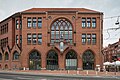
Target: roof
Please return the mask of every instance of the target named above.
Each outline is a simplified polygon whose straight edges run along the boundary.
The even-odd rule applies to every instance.
[[[20,16],[20,12],[19,12],[17,13],[16,13],[12,15],[1,21],[0,20],[0,24],[5,21],[11,18],[18,16]]]
[[[25,12],[41,12],[54,11],[76,11],[81,12],[94,13],[102,13],[97,11],[84,8],[32,8],[24,11],[23,10],[23,14]]]
[[[26,10],[16,13],[1,21],[0,20],[0,24],[5,21],[11,18],[12,17],[20,16],[21,14],[28,13],[39,13],[52,12],[72,12],[85,13],[98,13],[102,14],[104,13],[100,12],[94,10],[83,8],[33,8]]]

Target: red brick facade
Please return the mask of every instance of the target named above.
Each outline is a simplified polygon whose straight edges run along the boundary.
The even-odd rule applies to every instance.
[[[1,31],[0,38],[0,44],[1,48],[0,49],[0,68],[3,69],[18,69],[22,68],[35,69],[33,70],[40,69],[90,69],[95,69],[97,64],[98,65],[102,66],[102,56],[101,52],[103,44],[103,31],[102,33],[103,27],[103,23],[102,19],[103,17],[103,13],[87,9],[81,8],[33,8],[28,10],[21,12],[15,14],[0,22]],[[60,44],[61,40],[63,42],[64,46],[63,52],[60,51]],[[57,30],[56,26],[53,24],[58,20],[59,21],[55,23],[59,26],[59,30]],[[7,28],[3,29],[3,28],[6,23],[8,26],[8,31],[5,29]],[[55,28],[53,31],[54,34],[52,35],[52,26]],[[15,57],[14,54],[16,52],[18,53]],[[35,56],[30,53],[36,54],[36,58]],[[57,35],[59,39],[57,43]],[[62,39],[59,37],[63,36],[63,38]],[[40,17],[41,21],[38,21]],[[38,25],[42,25],[39,28]],[[53,36],[54,37],[52,41],[52,36]],[[85,57],[84,54],[88,56]],[[42,35],[37,35],[40,34]],[[89,66],[91,67],[86,67]]]
[[[114,62],[116,60],[120,60],[120,38],[119,41],[116,42],[112,44],[109,44],[107,48],[106,46],[102,51],[104,55],[104,62],[108,62],[106,61],[110,62]]]

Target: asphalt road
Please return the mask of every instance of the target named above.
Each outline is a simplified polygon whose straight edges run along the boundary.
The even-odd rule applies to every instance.
[[[110,77],[103,76],[105,77],[101,76],[103,77],[99,76],[87,76],[73,75],[50,75],[44,74],[46,75],[41,74],[43,75],[37,74],[38,75],[34,74],[19,73],[6,73],[0,72],[0,80],[120,80],[120,76],[108,76]]]

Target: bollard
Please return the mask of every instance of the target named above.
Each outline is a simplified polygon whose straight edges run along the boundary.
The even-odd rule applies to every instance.
[[[86,73],[87,73],[88,76],[88,69]]]
[[[96,71],[96,75],[98,75],[98,71]]]
[[[68,75],[69,74],[69,70],[67,70]]]
[[[23,67],[23,70],[25,70],[25,67]]]
[[[107,70],[106,73],[107,75]]]
[[[61,74],[61,69],[60,72]]]
[[[79,71],[77,71],[77,74],[79,74]]]

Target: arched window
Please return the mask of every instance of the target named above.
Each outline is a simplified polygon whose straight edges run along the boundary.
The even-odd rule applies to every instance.
[[[9,55],[7,51],[5,54],[5,60],[9,60]]]
[[[51,43],[55,43],[60,42],[60,39],[64,39],[67,43],[68,42],[72,43],[72,39],[73,41],[72,37],[73,39],[72,34],[73,31],[71,30],[73,30],[72,27],[71,23],[67,20],[63,18],[60,18],[58,19],[54,22],[53,23],[51,27]]]
[[[77,56],[75,52],[73,51],[69,51],[66,55],[66,69],[69,70],[76,70],[77,68]]]
[[[41,56],[38,51],[32,51],[29,55],[29,69],[32,70],[40,70],[41,68]]]
[[[93,70],[94,68],[94,57],[93,53],[89,50],[87,50],[83,55],[83,69],[86,70]]]
[[[16,50],[13,54],[13,60],[18,60],[19,58],[19,54]]]
[[[0,60],[2,60],[2,53],[0,53]]]
[[[47,56],[47,69],[51,70],[55,70],[58,69],[58,56],[56,52],[54,51],[50,51]]]

